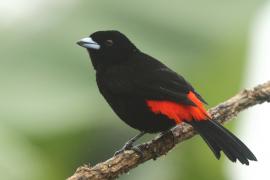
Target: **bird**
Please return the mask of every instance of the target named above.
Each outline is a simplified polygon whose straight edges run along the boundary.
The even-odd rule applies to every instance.
[[[76,44],[86,49],[90,57],[94,69],[96,73],[96,80],[99,91],[113,110],[121,120],[131,127],[138,130],[139,134],[129,140],[125,144],[116,154],[130,149],[139,150],[133,145],[137,140],[147,133],[165,133],[175,126],[184,123],[191,125],[198,133],[210,148],[218,160],[221,156],[221,151],[233,162],[239,161],[241,164],[249,165],[249,161],[257,161],[257,159],[248,147],[232,133],[213,119],[207,111],[204,106],[206,102],[203,98],[185,78],[168,67],[160,61],[142,51],[134,45],[129,38],[119,31],[115,30],[106,30],[102,31],[96,31],[89,36],[81,39]]]

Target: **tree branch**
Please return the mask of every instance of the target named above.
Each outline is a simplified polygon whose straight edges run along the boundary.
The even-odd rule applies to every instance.
[[[73,176],[69,177],[68,180],[100,180],[115,179],[120,175],[151,159],[155,159],[160,156],[165,154],[174,147],[175,144],[182,142],[194,136],[196,133],[190,125],[183,123],[172,129],[172,133],[168,133],[164,135],[156,137],[155,139],[146,143],[139,145],[139,147],[142,151],[144,156],[142,160],[133,150],[129,150],[122,153],[96,165],[92,167],[85,165],[78,168]],[[220,104],[213,108],[208,111],[211,115],[213,119],[221,123],[223,123],[235,117],[239,112],[252,106],[266,102],[270,102],[270,80],[267,83],[257,86],[250,90],[244,90],[234,96],[228,100]]]

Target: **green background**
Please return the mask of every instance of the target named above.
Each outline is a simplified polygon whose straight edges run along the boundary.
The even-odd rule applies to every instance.
[[[129,1],[124,0],[104,1],[99,0],[83,1],[45,1],[34,13],[27,16],[18,16],[17,20],[10,24],[0,23],[0,63],[0,173],[2,178],[14,180],[51,179],[63,179],[73,174],[76,168],[80,165],[89,163],[93,165],[108,158],[123,145],[125,141],[138,132],[124,124],[112,111],[98,91],[95,81],[95,73],[85,50],[76,45],[76,41],[98,30],[116,29],[124,33],[143,51],[159,59],[191,82],[197,90],[208,102],[210,107],[223,101],[237,92],[242,84],[248,46],[249,28],[260,2],[255,0],[221,1],[206,0],[202,1],[163,1],[145,0]],[[120,178],[129,180],[142,179],[168,180],[185,179],[193,180],[226,179],[224,171],[224,162],[228,160],[223,157],[218,162],[199,136],[179,145],[167,155],[155,161],[150,161],[133,170]],[[143,141],[151,139],[154,135],[148,135]],[[3,11],[3,16],[10,16]],[[27,8],[20,11],[31,11]]]

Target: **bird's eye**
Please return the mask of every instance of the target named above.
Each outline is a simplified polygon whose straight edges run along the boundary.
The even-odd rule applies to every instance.
[[[105,43],[107,46],[111,46],[115,43],[111,40],[106,40]]]

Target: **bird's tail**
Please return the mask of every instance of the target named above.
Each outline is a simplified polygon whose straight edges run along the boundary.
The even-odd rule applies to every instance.
[[[237,159],[243,164],[249,165],[249,160],[257,161],[256,157],[243,142],[221,125],[213,120],[197,121],[194,120],[192,121],[187,122],[192,125],[195,129],[201,136],[208,145],[215,155],[218,160],[221,156],[220,151],[223,151],[228,158],[233,162],[236,162]]]

